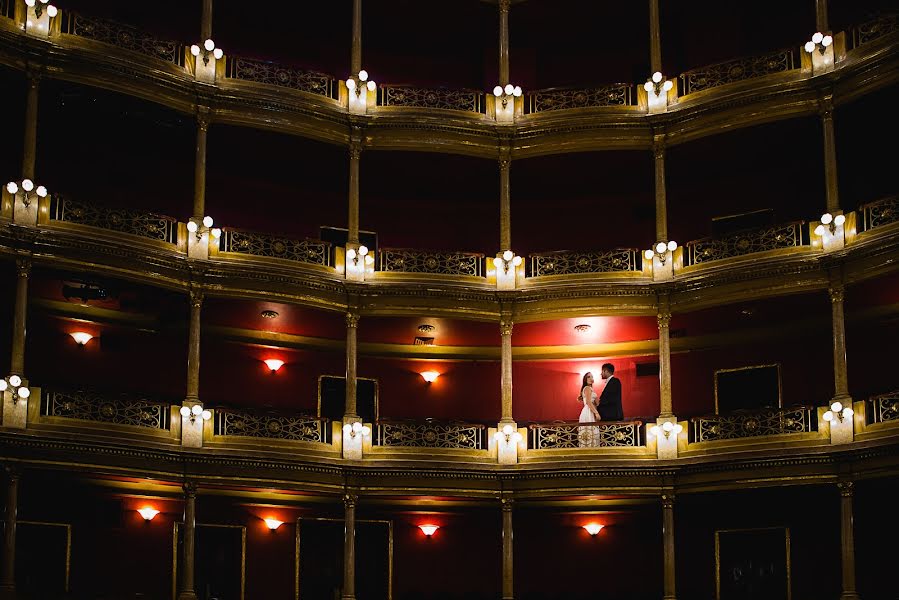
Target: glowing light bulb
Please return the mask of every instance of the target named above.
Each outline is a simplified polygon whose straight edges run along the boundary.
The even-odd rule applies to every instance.
[[[826,230],[824,226],[822,225],[818,225],[815,229],[814,231],[817,236],[822,237],[825,235]]]
[[[516,97],[520,97],[522,94],[522,88],[519,86],[515,86],[513,90],[513,96]]]
[[[677,243],[674,241],[669,241],[667,245],[667,249],[671,252],[674,252],[677,248]]]
[[[663,90],[667,92],[667,91],[671,90],[673,86],[673,82],[670,80],[666,80],[662,86]]]
[[[47,13],[50,18],[56,17],[58,13],[58,9],[55,6],[51,5],[47,7]]]
[[[198,404],[194,404],[190,409],[191,413],[195,416],[200,416],[203,410],[202,406]]]
[[[595,522],[593,523],[588,523],[582,527],[592,536],[597,535],[605,526]]]
[[[70,334],[74,341],[81,346],[83,346],[87,343],[93,338],[92,334],[85,332],[74,332]]]
[[[515,256],[513,257],[512,262],[513,266],[517,267],[521,265],[523,261],[522,257],[520,256]]]
[[[512,95],[514,91],[514,86],[511,84],[507,84],[504,88],[504,93],[507,95]]]
[[[371,431],[370,427],[364,425],[361,429],[360,431],[363,436],[369,436],[371,432]]]
[[[264,521],[266,525],[269,529],[273,531],[278,529],[283,523],[282,521],[276,519],[269,517],[271,518],[265,518]]]
[[[810,53],[814,51],[816,46],[814,42],[809,41],[805,44],[804,49],[805,47],[806,52]]]
[[[16,194],[18,191],[18,185],[14,182],[9,182],[6,186],[7,191],[11,194]]]
[[[436,371],[431,370],[429,371],[425,371],[420,373],[421,377],[423,378],[425,382],[430,383],[434,382],[439,377],[440,373]]]
[[[272,372],[276,372],[284,365],[284,361],[279,359],[267,359],[263,361]]]
[[[503,427],[502,431],[504,435],[511,435],[513,431],[513,427],[512,426],[507,424]]]
[[[345,83],[346,86],[349,91],[351,91],[355,90],[356,86],[356,84],[355,80],[351,79],[347,79]]]
[[[654,87],[653,83],[650,81],[646,81],[643,87],[648,92],[649,92],[653,91]]]
[[[202,420],[207,421],[211,419],[212,414],[210,410],[206,410],[204,409],[201,414]]]
[[[213,224],[213,218],[210,216],[205,216],[202,222],[204,226],[208,228],[212,226]]]
[[[156,515],[157,515],[161,512],[151,507],[146,507],[136,510],[145,521],[152,521]]]
[[[667,432],[671,432],[674,428],[674,424],[669,421],[663,422],[662,429]]]
[[[22,380],[20,376],[16,375],[13,375],[9,377],[9,384],[14,387],[18,387],[22,384]]]
[[[514,254],[511,250],[507,250],[503,252],[502,258],[507,262],[512,260],[514,256]]]
[[[503,263],[502,259],[499,257],[495,257],[493,260],[493,264],[496,269],[497,267],[497,269],[502,267]]]
[[[34,184],[32,180],[28,179],[24,179],[22,182],[22,188],[27,192],[31,192],[34,188]]]
[[[36,3],[36,1],[34,0],[25,0],[26,5],[29,7],[34,7]]]
[[[364,425],[360,422],[354,422],[352,425],[352,432],[357,433],[361,431]]]
[[[343,430],[345,434],[349,434],[352,430],[352,425],[348,423],[343,426]]]
[[[842,226],[845,222],[846,218],[844,214],[840,214],[835,217],[834,216],[834,221],[833,221],[836,226]]]
[[[219,48],[215,48],[213,52],[213,57],[218,60],[222,58],[223,56],[223,50]]]
[[[822,416],[825,421],[829,422],[833,420],[834,415],[832,411],[828,410]]]
[[[213,40],[212,39],[209,39],[205,40],[204,45],[205,50],[209,51],[213,51],[215,48],[215,44]]]
[[[356,250],[352,248],[348,249],[347,248],[346,255],[347,259],[351,260],[355,259],[356,255]]]
[[[653,250],[652,249],[648,249],[644,251],[644,258],[647,260],[652,260],[655,254]]]
[[[812,37],[812,41],[816,44],[822,42],[823,38],[823,34],[820,32],[816,32]]]
[[[838,401],[834,401],[831,405],[830,408],[834,413],[842,411],[843,407],[842,403]]]
[[[8,387],[8,382],[4,379],[0,379],[0,392],[2,392],[6,391]]]
[[[194,221],[188,221],[187,226],[188,231],[192,233],[194,233],[198,230],[198,226],[196,222]]]
[[[494,96],[499,97],[501,96],[503,92],[503,88],[501,86],[497,85],[493,90],[493,92]]]
[[[368,74],[366,70],[360,70],[358,74],[358,76],[359,80],[365,82],[368,78]]]
[[[182,406],[179,411],[182,417],[189,417],[191,413],[191,412],[190,408],[186,406]]]
[[[38,196],[42,198],[46,197],[48,193],[46,187],[42,185],[41,185],[37,187],[35,191]]]
[[[17,390],[17,394],[20,398],[25,399],[29,397],[31,393],[29,388],[25,387],[21,387]]]
[[[422,524],[424,525],[419,525],[419,529],[423,532],[423,534],[429,537],[433,535],[439,528],[439,525],[426,524]]]
[[[657,72],[653,73],[652,77],[652,81],[655,83],[660,83],[663,77],[662,73],[657,71]]]
[[[220,228],[212,228],[210,232],[213,238],[218,239],[221,237],[222,233],[222,229]]]
[[[199,46],[195,44],[191,45],[190,50],[191,54],[196,57],[199,56],[200,50]]]
[[[359,249],[358,250],[359,255],[363,257],[367,255],[369,251],[368,248],[364,245],[360,245]]]
[[[650,434],[655,435],[653,436],[658,436],[660,432],[660,428],[656,425],[653,425],[649,430]]]
[[[655,248],[657,254],[663,254],[667,249],[667,244],[664,242],[658,242]]]
[[[376,87],[377,87],[375,82],[371,80],[369,81],[368,81],[366,86],[369,91],[375,91]]]
[[[821,218],[821,223],[825,225],[826,225],[830,224],[833,220],[833,216],[829,213],[824,213]]]
[[[846,418],[851,417],[854,413],[853,409],[847,406],[843,409],[842,414],[844,418]]]
[[[824,47],[828,47],[832,44],[833,40],[832,36],[828,35],[826,35],[822,38],[821,43]]]

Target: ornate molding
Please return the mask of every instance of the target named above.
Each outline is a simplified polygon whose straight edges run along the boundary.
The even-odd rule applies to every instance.
[[[665,329],[669,329],[672,316],[670,312],[661,312],[657,314],[657,322],[659,330]]]
[[[840,492],[841,497],[846,498],[852,498],[854,494],[854,482],[846,480],[847,481],[841,481],[836,484]]]
[[[32,259],[28,257],[18,257],[16,261],[17,274],[19,278],[27,279],[30,275],[32,266]]]
[[[194,481],[189,481],[184,482],[182,486],[183,492],[186,499],[191,500],[196,498],[198,491],[198,484]]]
[[[352,312],[347,312],[345,315],[345,321],[347,329],[357,329],[360,319],[360,314]]]
[[[661,501],[663,509],[668,510],[673,510],[675,501],[675,495],[673,491],[667,491],[661,495]]]
[[[193,309],[201,309],[205,296],[204,291],[201,287],[196,286],[192,286],[189,293],[189,298],[190,304]]]
[[[350,510],[355,508],[358,502],[358,494],[354,493],[345,493],[342,499],[346,510]]]
[[[511,318],[506,317],[500,320],[500,331],[502,336],[511,336],[513,331],[514,324]]]
[[[830,299],[833,304],[840,303],[844,301],[845,292],[844,287],[840,285],[828,288],[828,292]]]

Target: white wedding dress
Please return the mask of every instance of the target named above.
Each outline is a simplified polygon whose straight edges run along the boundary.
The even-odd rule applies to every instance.
[[[599,426],[578,426],[578,447],[595,447],[599,445]],[[592,404],[596,395],[591,386],[586,386],[583,391],[583,407],[578,419],[580,423],[595,423],[596,421],[588,403]]]

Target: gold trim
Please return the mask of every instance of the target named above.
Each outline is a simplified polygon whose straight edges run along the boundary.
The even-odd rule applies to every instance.
[[[379,386],[377,378],[357,377],[355,378],[358,380],[374,381],[374,418],[376,424],[379,417]],[[316,416],[320,418],[321,416],[321,397],[322,379],[325,377],[340,379],[346,379],[345,375],[320,374],[318,378],[317,401],[317,411]]]
[[[65,575],[64,590],[68,595],[70,581],[71,559],[72,531],[72,525],[64,523],[26,520],[16,520],[17,525],[32,525],[39,526],[62,527],[66,529],[66,546],[65,569]]]
[[[724,533],[736,532],[757,531],[784,530],[785,536],[786,564],[787,588],[787,599],[791,600],[792,596],[791,566],[790,547],[790,531],[789,527],[761,527],[757,528],[744,528],[715,530],[715,568],[716,590],[716,600],[721,600],[720,553],[720,541],[719,534]]]
[[[714,374],[714,388],[715,414],[719,414],[718,389],[718,374],[721,373],[742,371],[761,368],[776,367],[777,371],[778,391],[778,404],[777,408],[783,408],[782,395],[782,371],[780,363],[771,363],[769,364],[762,364],[750,365],[742,367],[716,370]]]
[[[240,600],[244,600],[245,596],[246,574],[246,525],[228,525],[204,523],[195,523],[195,529],[202,527],[240,529],[241,531],[241,583]],[[172,600],[177,600],[178,563],[177,558],[178,535],[179,527],[183,524],[176,521],[173,525],[173,549],[172,592]],[[195,557],[195,574],[196,572],[196,555]]]

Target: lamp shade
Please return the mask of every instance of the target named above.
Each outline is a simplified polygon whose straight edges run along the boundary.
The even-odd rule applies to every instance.
[[[604,527],[604,525],[594,522],[586,524],[582,527],[592,536],[597,535]]]
[[[153,520],[155,516],[159,514],[160,511],[151,507],[143,507],[143,508],[136,510],[145,521],[149,521]]]
[[[269,529],[273,531],[279,528],[283,523],[282,521],[270,517],[263,519],[266,525]]]
[[[424,371],[420,373],[421,377],[428,383],[432,383],[439,377],[440,373],[436,371],[430,370],[428,371]]]
[[[284,365],[284,361],[279,359],[266,359],[263,361],[269,369],[273,372],[277,371]]]
[[[86,332],[74,332],[70,334],[74,341],[81,346],[83,346],[95,337],[91,334]]]
[[[439,525],[428,524],[419,525],[419,528],[426,536],[430,537],[439,529]]]

